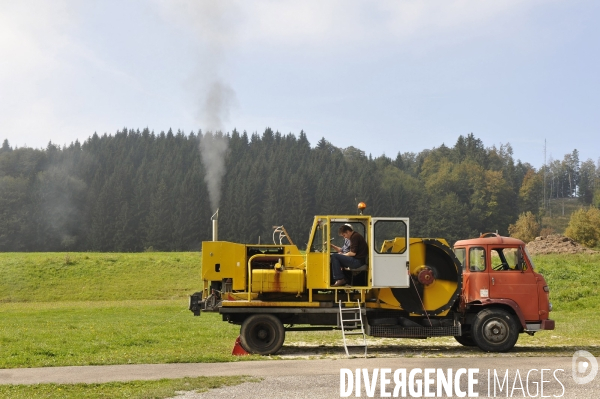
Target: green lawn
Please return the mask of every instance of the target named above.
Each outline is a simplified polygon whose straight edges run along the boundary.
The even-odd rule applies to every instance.
[[[230,355],[240,327],[220,321],[220,315],[213,313],[195,317],[187,309],[187,302],[183,300],[168,301],[117,301],[38,303],[13,303],[0,305],[0,368],[142,363],[212,362],[235,361],[241,358]]]
[[[0,283],[0,302],[45,302],[84,301],[160,300],[175,299],[183,299],[200,288],[200,271],[201,259],[199,253],[149,253],[0,253],[0,274],[4,277]]]
[[[242,357],[231,356],[231,351],[240,327],[223,322],[218,314],[207,313],[195,318],[187,309],[187,296],[200,288],[200,255],[196,253],[149,253],[129,254],[79,253],[75,254],[57,253],[5,253],[0,255],[0,272],[4,278],[0,282],[0,368],[76,365],[188,362],[214,362],[252,360],[259,356]],[[594,351],[600,343],[600,271],[600,255],[545,255],[535,257],[536,269],[544,274],[550,287],[554,311],[550,316],[557,321],[557,330],[537,333],[535,337],[522,335],[517,345],[523,352],[544,355],[547,346],[554,353],[562,347],[567,351],[577,347],[584,347]],[[305,355],[306,348],[320,356],[340,353],[341,339],[340,332],[288,332],[281,356]],[[370,353],[384,353],[401,349],[405,353],[421,352],[428,347],[446,347],[445,354],[459,356],[468,349],[456,345],[451,337],[425,340],[370,339]]]
[[[572,254],[568,255],[541,255],[533,258],[538,272],[543,274],[550,288],[550,297],[556,311],[564,311],[568,313],[581,313],[584,319],[600,319],[600,254]]]

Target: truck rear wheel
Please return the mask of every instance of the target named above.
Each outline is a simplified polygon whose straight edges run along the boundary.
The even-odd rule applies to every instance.
[[[282,347],[285,337],[285,331],[282,323],[276,316],[269,314],[256,314],[247,318],[242,324],[240,332],[241,342],[242,346],[249,352],[253,354],[268,355],[276,353]]]
[[[519,326],[514,317],[509,313],[501,309],[484,309],[477,314],[472,325],[471,334],[475,343],[480,349],[490,352],[506,352],[513,348],[518,339],[519,330]]]

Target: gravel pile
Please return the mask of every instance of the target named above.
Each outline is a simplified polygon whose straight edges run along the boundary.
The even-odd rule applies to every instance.
[[[530,242],[526,245],[528,251],[531,255],[550,254],[559,254],[596,253],[599,251],[595,251],[579,244],[570,238],[562,235],[549,235],[544,237],[536,237],[534,241]]]

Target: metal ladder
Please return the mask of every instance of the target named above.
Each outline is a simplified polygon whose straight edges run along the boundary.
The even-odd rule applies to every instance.
[[[364,347],[364,356],[367,357],[367,345],[365,332],[362,317],[362,310],[360,305],[360,301],[357,301],[357,307],[343,307],[341,299],[339,302],[339,314],[338,327],[341,329],[342,333],[345,351],[347,356],[350,356],[346,339],[346,335],[362,335],[363,339],[363,345],[351,345],[358,347]],[[360,331],[346,331],[347,327],[353,330],[360,328]],[[349,318],[345,318],[344,315],[349,315]]]

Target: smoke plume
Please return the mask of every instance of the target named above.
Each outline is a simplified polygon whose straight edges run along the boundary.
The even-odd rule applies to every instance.
[[[243,18],[241,4],[236,1],[208,0],[172,0],[157,3],[168,19],[183,30],[191,33],[199,61],[198,66],[186,82],[187,87],[196,103],[195,114],[204,133],[200,139],[199,147],[202,161],[205,171],[205,181],[207,185],[211,207],[214,213],[219,208],[222,180],[224,176],[228,142],[225,130],[232,108],[237,105],[235,90],[229,85],[232,64],[230,64],[238,42],[240,22]]]
[[[236,99],[234,90],[228,85],[218,79],[213,81],[205,94],[204,102],[202,105],[202,120],[204,121],[206,129],[213,132],[223,131],[225,122],[229,120],[229,113],[232,106],[235,105]]]
[[[205,181],[207,185],[212,212],[216,212],[219,206],[221,195],[221,185],[223,177],[225,173],[225,162],[228,146],[228,139],[219,132],[215,134],[208,132],[201,137],[199,146],[203,165],[205,169]]]
[[[235,93],[231,87],[223,83],[219,80],[215,80],[211,85],[207,92],[202,108],[203,118],[207,127],[207,131],[205,135],[201,137],[200,144],[200,149],[202,161],[205,169],[205,180],[207,184],[212,211],[215,212],[219,207],[221,192],[221,187],[222,179],[225,173],[225,159],[227,154],[228,142],[227,137],[223,136],[222,132],[224,122],[228,120],[230,107],[235,101]]]
[[[188,29],[193,35],[198,53],[199,61],[198,67],[186,83],[197,104],[196,115],[205,134],[201,137],[199,147],[205,171],[205,178],[208,188],[211,207],[214,213],[218,208],[221,196],[221,185],[224,174],[228,143],[228,139],[225,135],[225,124],[229,121],[230,111],[237,104],[235,92],[227,82],[230,71],[228,65],[238,39],[238,29],[239,5],[235,2],[231,3],[218,0],[175,0],[163,3],[165,14],[184,29]]]

